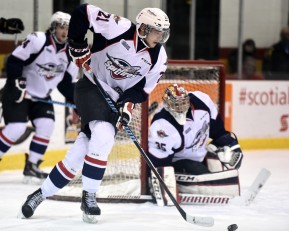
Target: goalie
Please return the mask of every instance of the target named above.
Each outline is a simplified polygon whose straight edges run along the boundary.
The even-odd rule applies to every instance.
[[[188,92],[181,86],[177,84],[173,84],[166,88],[163,98],[163,108],[154,115],[149,131],[148,147],[149,151],[148,156],[155,166],[164,177],[164,181],[173,193],[183,193],[192,194],[228,196],[233,197],[240,194],[239,188],[238,169],[240,167],[243,155],[235,135],[225,130],[223,122],[214,103],[207,94],[198,91]],[[168,203],[153,173],[150,182],[154,197],[159,205]]]

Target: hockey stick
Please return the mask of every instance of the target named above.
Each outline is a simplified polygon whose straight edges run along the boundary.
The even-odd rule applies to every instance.
[[[60,105],[71,108],[76,108],[76,105],[75,104],[62,102],[49,99],[50,100],[40,99],[42,98],[40,98],[32,97],[27,99],[30,99],[35,102],[41,102],[49,104],[55,104]]]
[[[190,223],[197,225],[208,227],[210,227],[214,225],[214,219],[211,217],[201,217],[189,215],[183,210],[170,191],[166,185],[156,169],[151,161],[143,149],[135,136],[131,130],[127,125],[123,126],[127,134],[134,143],[137,148],[144,159],[159,181],[161,185],[164,189],[183,218],[185,220]],[[85,70],[83,71],[86,73],[86,77],[94,84],[96,85],[99,90],[109,106],[113,112],[118,113],[119,113],[115,103],[104,89],[97,79],[88,65],[87,65]]]
[[[244,195],[238,198],[233,198],[231,202],[231,203],[235,204],[244,205],[250,205],[257,195],[268,179],[270,177],[271,173],[270,171],[264,168],[259,172],[259,173],[252,184],[249,188],[244,194]]]

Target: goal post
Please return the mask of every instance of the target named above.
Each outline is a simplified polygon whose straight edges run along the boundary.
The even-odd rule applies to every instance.
[[[219,61],[169,60],[167,70],[156,87],[150,95],[147,101],[136,106],[133,112],[133,117],[129,126],[136,137],[139,141],[144,151],[148,152],[148,128],[152,118],[156,111],[162,107],[162,97],[165,89],[169,84],[178,83],[182,85],[189,91],[193,91],[198,90],[207,93],[217,105],[219,112],[224,120],[225,74],[225,69],[223,63]],[[133,142],[124,131],[119,131],[115,138],[115,144],[109,156],[108,163],[100,189],[97,195],[98,201],[113,202],[122,202],[124,201],[139,202],[152,200],[149,194],[148,181],[148,172],[149,170],[145,161],[141,156],[138,150]],[[81,175],[77,175],[69,184],[58,192],[52,199],[68,200],[73,201],[80,201],[82,190]]]

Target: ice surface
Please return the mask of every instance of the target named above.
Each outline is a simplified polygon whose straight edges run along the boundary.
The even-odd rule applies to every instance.
[[[210,228],[196,226],[185,222],[175,207],[158,207],[154,204],[150,203],[136,204],[109,204],[99,203],[102,213],[100,220],[97,224],[87,224],[82,221],[82,214],[80,208],[80,203],[74,202],[64,202],[49,200],[44,201],[38,208],[31,219],[18,219],[17,215],[27,196],[39,187],[35,185],[26,185],[22,184],[22,171],[0,172],[0,230],[16,231],[53,230],[53,231],[64,230],[88,230],[111,231],[119,230],[144,231],[179,231],[194,230],[227,231],[227,227],[232,224],[238,224],[238,231],[289,231],[289,150],[261,150],[259,151],[245,151],[243,163],[240,172],[241,191],[244,192],[250,186],[254,179],[262,168],[266,168],[271,171],[271,176],[251,205],[247,206],[232,205],[216,206],[204,206],[182,205],[182,207],[189,215],[206,216],[212,216],[215,220],[215,225]]]

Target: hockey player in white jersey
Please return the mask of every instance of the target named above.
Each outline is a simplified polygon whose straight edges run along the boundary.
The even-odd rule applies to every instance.
[[[237,169],[240,167],[243,154],[238,143],[236,136],[225,130],[224,125],[215,105],[208,95],[199,91],[188,92],[181,86],[177,84],[173,84],[166,88],[163,98],[163,108],[154,115],[149,130],[149,134],[148,145],[149,151],[148,155],[155,167],[159,167],[160,172],[167,169],[161,167],[172,166],[167,168],[168,169],[172,168],[176,175],[172,176],[177,182],[179,192],[204,194],[202,193],[222,194],[219,190],[223,190],[223,194],[230,193],[233,195],[238,194],[239,190]],[[233,186],[225,189],[217,186],[233,184]],[[152,186],[157,186],[154,180]],[[228,173],[221,172],[228,169]],[[201,180],[189,180],[197,178]],[[203,177],[196,177],[201,174]]]
[[[69,56],[67,38],[70,15],[62,12],[56,12],[51,18],[49,29],[45,32],[33,32],[27,36],[20,46],[17,47],[8,58],[7,63],[7,79],[6,84],[3,90],[2,102],[3,106],[3,115],[5,123],[5,127],[0,132],[0,159],[21,136],[25,131],[29,119],[35,128],[35,133],[31,141],[29,149],[29,155],[27,154],[23,173],[25,177],[25,181],[44,179],[49,175],[43,172],[39,167],[44,155],[54,128],[54,110],[53,105],[41,102],[33,101],[30,97],[47,100],[51,99],[50,95],[53,90],[57,88],[68,101],[73,101],[74,87],[78,75],[79,69]]]
[[[114,144],[114,138],[118,129],[122,129],[123,124],[128,124],[132,117],[134,105],[145,101],[167,68],[167,56],[162,43],[166,42],[169,36],[169,19],[163,11],[157,8],[145,8],[136,16],[136,25],[129,20],[106,12],[96,6],[85,4],[76,8],[72,16],[68,34],[71,55],[80,68],[90,63],[90,67],[99,82],[117,104],[119,108],[119,113],[114,113],[110,108],[96,86],[85,76],[77,82],[75,90],[75,101],[81,120],[82,129],[71,149],[67,153],[66,157],[55,166],[40,188],[28,197],[21,210],[22,216],[28,218],[32,216],[37,206],[46,198],[53,195],[75,177],[76,173],[82,168],[82,177],[83,189],[81,207],[83,214],[83,221],[91,223],[96,223],[101,211],[96,202],[96,193],[99,189],[106,167],[109,154]],[[90,50],[85,39],[88,28],[92,31],[94,36],[92,45]]]

